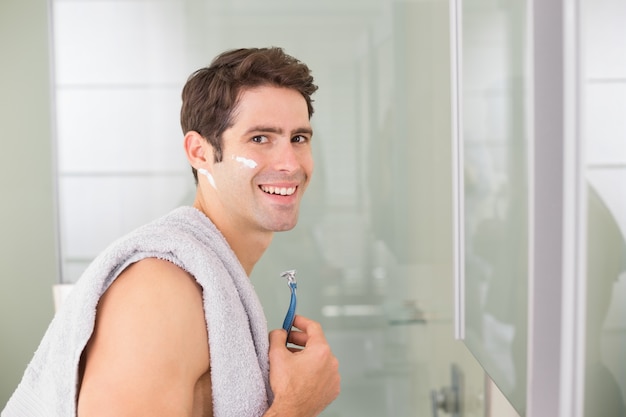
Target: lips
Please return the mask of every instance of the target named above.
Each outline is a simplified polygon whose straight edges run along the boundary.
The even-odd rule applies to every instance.
[[[261,185],[260,188],[262,191],[268,194],[287,196],[293,195],[295,192],[297,187],[283,187],[273,186]]]

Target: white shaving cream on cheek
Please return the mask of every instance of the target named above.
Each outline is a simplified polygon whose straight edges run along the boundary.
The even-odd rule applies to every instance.
[[[209,173],[206,169],[202,168],[200,168],[196,171],[199,173],[207,177],[207,178],[209,182],[213,188],[217,189],[215,181],[211,173]]]
[[[253,160],[238,156],[234,156],[233,154],[232,158],[236,161],[240,163],[249,168],[254,168],[259,164]]]

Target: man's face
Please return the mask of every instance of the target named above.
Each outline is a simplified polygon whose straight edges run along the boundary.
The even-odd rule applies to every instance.
[[[228,227],[235,227],[239,230],[284,231],[296,226],[300,202],[313,170],[313,162],[310,142],[312,133],[305,99],[295,90],[270,86],[263,86],[243,91],[233,117],[234,124],[223,133],[223,160],[211,166],[213,181],[207,185],[212,188],[208,201],[212,212],[228,223]]]

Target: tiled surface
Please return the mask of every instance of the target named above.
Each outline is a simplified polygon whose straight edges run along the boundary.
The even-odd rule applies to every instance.
[[[107,245],[124,234],[150,220],[165,214],[172,207],[193,202],[193,179],[191,173],[187,175],[143,177],[126,176],[114,177],[62,177],[60,182],[61,220],[63,227],[63,248],[67,257],[83,259],[96,255]]]
[[[170,0],[124,1],[86,1],[56,0],[52,2],[55,75],[56,126],[61,233],[62,271],[64,282],[73,282],[78,278],[89,261],[114,239],[180,204],[190,204],[193,193],[193,180],[182,147],[182,133],[179,125],[180,91],[190,71],[186,58],[184,22],[185,3]]]
[[[626,80],[626,23],[626,2],[619,0],[585,0],[582,7],[583,25],[585,33],[584,46],[587,55],[586,66],[587,77],[594,79],[607,79],[618,78],[622,80]]]
[[[171,0],[123,1],[79,1],[53,0],[53,15],[54,47],[57,84],[101,85],[130,84],[179,83],[187,76],[184,20],[185,3]]]
[[[585,137],[587,142],[586,157],[587,163],[593,166],[622,164],[626,170],[626,68],[623,82],[591,82],[586,85],[585,108]],[[626,38],[625,36],[624,51],[623,55],[626,55]]]
[[[57,112],[59,169],[61,174],[90,173],[188,172],[188,164],[184,156],[182,140],[183,135],[178,120],[180,108],[180,88],[117,88],[101,89],[88,87],[79,89],[61,88],[57,90]]]

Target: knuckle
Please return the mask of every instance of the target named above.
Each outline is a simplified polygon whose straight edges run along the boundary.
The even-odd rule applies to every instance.
[[[318,333],[323,333],[322,327],[320,323],[316,321],[311,320],[311,321],[308,326],[308,329],[313,332]]]
[[[341,391],[341,377],[338,375],[335,382],[333,392],[334,398],[338,397]]]
[[[322,359],[326,362],[332,364],[333,360],[336,360],[336,358],[332,352],[330,347],[328,344],[324,344],[319,346],[318,351],[319,358]]]

